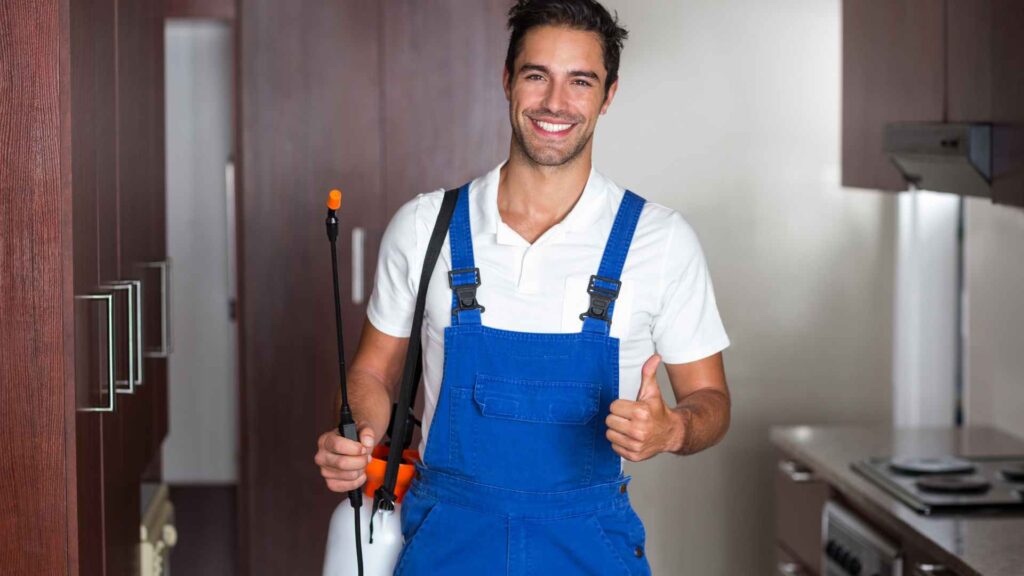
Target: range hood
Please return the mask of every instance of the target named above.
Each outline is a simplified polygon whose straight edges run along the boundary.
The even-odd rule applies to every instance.
[[[989,124],[895,123],[885,126],[884,151],[907,181],[919,189],[990,198],[992,175],[992,130]]]

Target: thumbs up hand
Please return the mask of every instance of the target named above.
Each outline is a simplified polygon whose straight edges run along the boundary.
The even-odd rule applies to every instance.
[[[655,374],[661,359],[658,354],[654,354],[643,364],[640,388],[635,401],[619,399],[612,402],[610,406],[610,413],[606,419],[607,430],[606,435],[616,453],[628,460],[636,462],[648,459],[662,452],[671,451],[681,443],[683,434],[683,420],[664,403]]]

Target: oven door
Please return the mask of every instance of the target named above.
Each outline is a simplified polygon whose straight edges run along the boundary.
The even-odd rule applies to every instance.
[[[896,544],[870,527],[853,513],[835,502],[830,501],[826,504],[822,517],[823,540],[824,544],[822,562],[824,576],[878,575],[883,576],[903,576],[902,556]]]

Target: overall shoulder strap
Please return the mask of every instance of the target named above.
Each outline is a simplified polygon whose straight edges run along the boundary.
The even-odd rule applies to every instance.
[[[385,501],[387,509],[393,509],[395,497],[394,493],[402,452],[412,440],[411,412],[422,373],[421,332],[429,280],[435,267],[454,212],[458,197],[462,195],[459,188],[445,191],[439,213],[429,241],[421,273],[411,331],[404,364],[399,398],[394,410],[391,425],[391,449],[389,453],[384,482],[374,495],[374,511]],[[372,522],[370,536],[372,542]]]
[[[583,321],[583,331],[605,335],[609,334],[615,302],[621,286],[620,277],[628,252],[645,200],[627,189],[622,199],[607,242],[597,274],[591,276],[587,291],[590,295],[590,304],[588,310],[579,316]]]
[[[450,226],[451,271],[449,273],[449,284],[452,290],[452,325],[480,324],[484,308],[476,301],[476,290],[481,283],[480,270],[475,265],[471,229],[469,203],[469,184],[465,184],[461,189]]]

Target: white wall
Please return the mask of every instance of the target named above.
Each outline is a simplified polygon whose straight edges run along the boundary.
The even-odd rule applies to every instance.
[[[624,50],[618,99],[600,125],[596,138],[596,166],[625,186],[681,212],[697,230],[709,260],[721,312],[734,346],[724,356],[734,403],[733,427],[724,443],[712,450],[690,458],[663,457],[628,468],[635,475],[632,496],[648,527],[648,550],[655,574],[690,575],[771,574],[773,547],[772,488],[773,456],[768,440],[769,425],[790,423],[891,422],[891,348],[895,198],[875,192],[842,189],[839,184],[840,92],[840,0],[675,0],[607,0],[632,33]]]
[[[967,199],[965,248],[968,322],[967,385],[965,413],[967,424],[997,426],[1024,439],[1024,256],[1024,209],[992,205],[987,200]]]
[[[191,20],[175,20],[167,24],[165,38],[166,85],[168,253],[172,261],[171,291],[171,325],[174,350],[169,359],[169,435],[163,450],[163,475],[168,483],[228,484],[237,482],[238,441],[235,331],[228,314],[229,278],[225,189],[225,164],[232,150],[232,36],[229,24]]]

